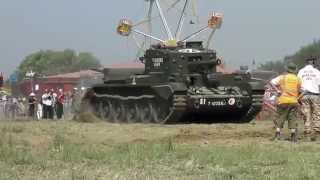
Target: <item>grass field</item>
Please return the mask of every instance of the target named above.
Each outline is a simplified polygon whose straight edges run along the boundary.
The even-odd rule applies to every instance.
[[[320,144],[300,141],[296,145],[285,140],[273,143],[270,139],[273,134],[272,123],[259,121],[255,124],[224,124],[204,125],[192,124],[188,125],[110,124],[104,122],[86,123],[81,123],[70,121],[53,122],[49,121],[0,121],[0,179],[28,179],[32,180],[57,179],[62,180],[77,179],[114,179],[118,180],[127,179],[133,180],[148,179],[241,179],[245,180],[250,179],[319,179],[320,171]]]

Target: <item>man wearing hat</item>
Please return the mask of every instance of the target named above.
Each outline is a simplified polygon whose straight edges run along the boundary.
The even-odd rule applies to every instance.
[[[295,74],[297,69],[296,65],[292,63],[288,63],[286,69],[286,73],[283,74],[271,80],[271,84],[277,88],[279,95],[277,99],[278,104],[277,105],[277,120],[275,120],[276,130],[275,136],[274,140],[280,140],[281,136],[281,129],[283,128],[285,121],[288,121],[288,128],[290,129],[291,135],[290,139],[293,143],[297,141],[297,124],[295,114],[295,110],[298,104],[299,93],[301,82],[299,78]]]
[[[301,103],[301,109],[304,116],[305,124],[305,128],[304,132],[307,137],[310,138],[311,141],[315,141],[317,137],[320,133],[320,96],[319,98],[320,93],[319,89],[320,81],[320,71],[314,67],[316,62],[316,58],[312,57],[307,59],[307,63],[306,66],[299,71],[298,76],[301,80],[302,81],[301,90],[303,94],[303,95],[300,101]]]

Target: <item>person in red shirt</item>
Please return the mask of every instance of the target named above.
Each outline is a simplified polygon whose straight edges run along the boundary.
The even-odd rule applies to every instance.
[[[58,93],[56,105],[57,105],[57,110],[56,115],[57,113],[57,119],[61,119],[63,115],[63,109],[64,99],[65,97],[62,89],[59,89],[59,93]]]

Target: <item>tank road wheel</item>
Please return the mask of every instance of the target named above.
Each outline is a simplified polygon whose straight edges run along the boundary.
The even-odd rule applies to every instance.
[[[151,123],[153,120],[152,113],[152,109],[150,107],[152,106],[149,106],[149,102],[141,102],[140,105],[139,109],[140,113],[140,118],[139,116],[140,122],[145,123]]]
[[[126,117],[125,117],[127,122],[130,123],[134,123],[139,122],[139,109],[137,104],[132,102],[127,104],[126,105],[126,111],[125,113]]]
[[[113,122],[119,122],[121,114],[121,108],[119,102],[115,101],[113,105],[114,111],[113,118]]]
[[[120,123],[125,121],[125,114],[126,114],[125,110],[124,103],[118,100],[116,102],[115,100],[114,107],[114,117],[113,115],[114,122],[118,122]]]
[[[116,122],[115,116],[116,112],[115,105],[115,101],[114,100],[110,100],[109,102],[108,100],[108,104],[110,111],[110,112],[108,116],[109,117],[107,117],[109,122]]]
[[[108,120],[109,117],[111,112],[110,105],[111,104],[107,101],[103,101],[99,103],[98,114],[99,117],[104,120]]]
[[[118,101],[116,100],[111,100],[110,103],[110,113],[109,118],[111,122],[116,123],[118,122],[119,112],[120,111]]]
[[[107,121],[112,122],[111,119],[112,121],[112,116],[114,111],[113,108],[112,104],[110,100],[109,99],[106,103],[105,110],[106,108],[106,112],[105,116]]]
[[[149,109],[150,109],[151,121],[153,123],[161,123],[161,120],[159,116],[159,112],[157,107],[159,107],[154,103],[150,103],[152,102],[148,103]]]

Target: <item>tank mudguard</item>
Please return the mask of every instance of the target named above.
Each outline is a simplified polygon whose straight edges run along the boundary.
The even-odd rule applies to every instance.
[[[174,82],[163,85],[159,85],[153,86],[152,87],[157,94],[162,98],[168,100],[172,95],[173,94],[186,94],[187,90],[187,86],[183,83],[179,83]]]

